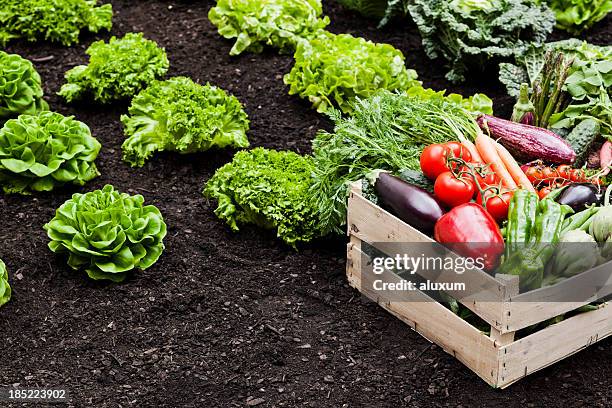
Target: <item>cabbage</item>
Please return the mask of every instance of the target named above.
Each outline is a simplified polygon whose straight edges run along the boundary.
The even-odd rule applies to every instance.
[[[34,114],[48,109],[48,104],[42,99],[43,95],[40,76],[30,61],[15,54],[10,54],[0,51],[0,119],[15,117],[21,114]]]

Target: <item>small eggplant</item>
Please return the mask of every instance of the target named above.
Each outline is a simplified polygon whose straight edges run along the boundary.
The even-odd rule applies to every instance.
[[[421,188],[408,183],[399,178],[384,172],[380,172],[377,176],[374,186],[378,196],[385,207],[389,208],[391,212],[403,221],[414,227],[424,233],[431,234],[437,221],[445,212],[441,203],[431,194]]]
[[[564,204],[570,206],[575,211],[581,211],[593,204],[599,204],[598,189],[595,185],[588,183],[576,183],[570,185],[565,188],[556,200],[560,204]]]

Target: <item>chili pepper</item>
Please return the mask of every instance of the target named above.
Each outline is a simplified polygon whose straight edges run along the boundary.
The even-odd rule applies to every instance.
[[[567,218],[564,222],[562,230],[562,234],[566,232],[571,231],[577,229],[582,229],[581,227],[595,215],[599,211],[600,207],[593,206],[586,209]]]
[[[521,250],[526,242],[530,241],[533,222],[535,221],[537,212],[538,198],[537,194],[524,190],[516,190],[510,202],[509,208],[508,221],[506,228],[506,254],[508,256],[512,252]]]

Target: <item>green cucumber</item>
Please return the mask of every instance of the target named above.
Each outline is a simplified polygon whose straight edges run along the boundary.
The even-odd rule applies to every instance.
[[[576,164],[581,165],[586,159],[590,148],[600,133],[600,125],[598,121],[594,119],[588,118],[581,121],[565,138],[565,139],[573,148],[576,154]]]
[[[398,177],[403,180],[413,185],[421,188],[433,194],[433,189],[434,185],[432,181],[427,178],[422,172],[410,169],[404,169],[399,172]]]

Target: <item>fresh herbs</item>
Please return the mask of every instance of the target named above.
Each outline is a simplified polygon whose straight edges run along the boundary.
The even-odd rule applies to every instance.
[[[238,152],[232,162],[218,169],[215,174],[206,184],[203,192],[205,197],[217,199],[216,215],[223,220],[234,230],[239,230],[239,225],[249,223],[268,229],[276,229],[277,236],[292,247],[301,242],[307,242],[320,235],[316,220],[316,214],[306,194],[312,185],[313,162],[311,157],[299,155],[293,152],[271,150],[260,148],[251,150]]]
[[[294,51],[297,44],[300,40],[314,37],[329,24],[329,17],[321,18],[322,10],[321,0],[218,0],[216,7],[211,8],[208,16],[211,22],[218,28],[219,34],[228,39],[236,38],[236,42],[230,51],[230,55],[238,55],[245,51],[260,53],[265,45],[269,45],[276,48],[285,53]]]
[[[11,297],[11,288],[8,281],[8,274],[6,266],[2,260],[0,260],[0,307],[7,303]]]
[[[83,194],[75,194],[58,209],[54,218],[44,226],[50,239],[49,248],[55,253],[68,253],[68,265],[75,270],[85,269],[90,278],[96,280],[110,280],[119,283],[126,278],[129,271],[135,269],[146,270],[158,260],[164,249],[163,239],[167,231],[162,215],[156,207],[151,205],[144,206],[144,198],[140,195],[131,196],[117,191],[110,185],[106,185],[103,189]]]
[[[15,117],[21,114],[33,114],[48,109],[48,104],[42,99],[43,95],[40,76],[30,61],[15,54],[10,54],[0,51],[0,120],[7,118]]]
[[[342,117],[340,111],[332,110],[329,114],[335,125],[334,133],[320,132],[313,142],[314,166],[314,182],[309,191],[308,201],[315,205],[319,214],[318,227],[325,233],[336,232],[341,233],[346,220],[346,211],[348,188],[349,184],[362,178],[372,170],[377,169],[396,171],[407,169],[419,170],[419,159],[422,149],[427,145],[465,137],[473,140],[479,131],[478,125],[470,113],[451,101],[437,98],[426,100],[416,97],[409,97],[403,94],[381,91],[372,97],[355,102],[351,117]]]
[[[490,59],[518,55],[524,51],[530,42],[542,43],[553,28],[555,17],[551,10],[545,5],[538,5],[531,0],[415,0],[408,7],[411,15],[420,30],[426,52],[430,58],[444,58],[448,63],[450,70],[447,75],[448,79],[455,82],[463,81],[468,71],[479,71]]]
[[[101,41],[93,42],[86,52],[90,56],[89,65],[79,65],[68,71],[65,75],[67,83],[62,86],[59,95],[63,97],[69,102],[82,99],[90,96],[97,101],[103,103],[109,103],[115,100],[131,97],[165,74],[168,70],[169,64],[165,51],[153,41],[145,39],[142,33],[128,33],[122,38],[111,37],[108,43]]]
[[[128,137],[122,145],[124,160],[134,166],[141,166],[154,152],[166,150],[182,153],[191,153],[205,151],[213,147],[222,148],[228,146],[244,148],[249,145],[246,133],[249,123],[241,104],[236,97],[229,95],[222,89],[208,84],[202,86],[185,77],[176,77],[165,81],[157,81],[134,98],[129,109],[129,115],[124,115],[120,118],[125,127],[125,132]]]
[[[290,86],[290,94],[296,94],[308,99],[319,112],[324,112],[335,106],[346,113],[351,111],[351,104],[357,97],[365,98],[375,93],[378,89],[397,90],[406,90],[418,84],[416,71],[405,68],[403,53],[388,44],[376,44],[361,38],[345,34],[337,35],[328,33],[312,40],[300,43],[294,56],[295,64],[291,72],[284,77],[284,82]]]
[[[94,162],[102,145],[92,136],[89,127],[71,117],[65,117],[59,113],[43,112],[37,115],[22,115],[6,122],[0,132],[0,185],[6,193],[28,194],[33,191],[52,191],[55,187],[67,184],[82,185],[99,175]]]
[[[112,25],[112,7],[109,3],[97,7],[98,0],[3,0],[0,12],[0,46],[5,46],[10,40],[22,38],[28,41],[46,40],[61,43],[65,45],[77,44],[80,31],[86,29],[91,32],[96,33],[103,29],[110,30]]]

